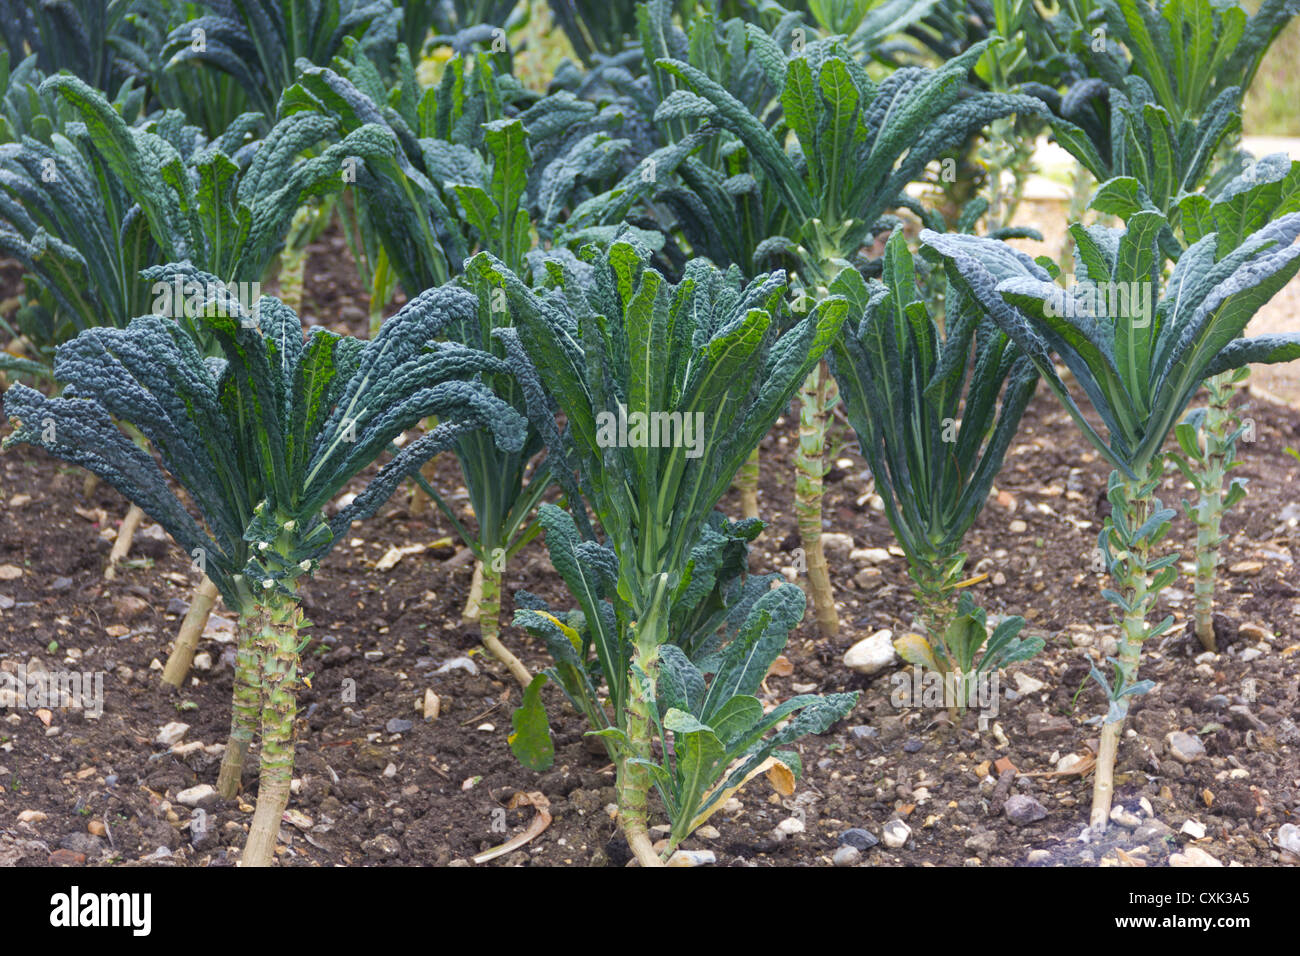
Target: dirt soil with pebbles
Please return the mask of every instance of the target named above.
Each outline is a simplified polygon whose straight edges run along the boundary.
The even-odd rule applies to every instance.
[[[1109,469],[1081,440],[1054,398],[1041,388],[1031,404],[992,497],[966,542],[976,599],[991,615],[1022,614],[1047,648],[1002,676],[997,716],[951,725],[942,709],[895,705],[898,662],[868,677],[842,663],[849,647],[881,630],[911,630],[916,605],[862,460],[850,440],[829,476],[825,510],[832,578],[842,610],[840,636],[821,640],[809,620],[791,637],[786,666],[765,681],[769,703],[811,690],[863,692],[850,718],[798,744],[806,774],[789,797],[756,778],[685,844],[714,853],[717,865],[1162,865],[1217,861],[1224,865],[1296,865],[1300,859],[1274,843],[1279,827],[1300,817],[1300,574],[1300,463],[1283,451],[1300,447],[1300,412],[1252,399],[1256,441],[1241,448],[1251,495],[1227,517],[1218,624],[1220,654],[1205,656],[1183,625],[1191,611],[1191,577],[1183,575],[1162,600],[1177,626],[1145,649],[1142,675],[1157,686],[1134,704],[1116,770],[1116,822],[1101,843],[1084,843],[1101,692],[1086,678],[1090,664],[1112,652],[1117,631],[1092,563]],[[294,794],[281,834],[280,865],[460,865],[551,817],[541,835],[488,865],[624,865],[629,855],[612,814],[614,771],[554,686],[544,690],[556,746],[555,766],[542,774],[520,768],[505,743],[520,691],[501,666],[477,650],[476,629],[460,621],[473,565],[436,509],[414,508],[405,491],[338,544],[303,592],[312,640],[303,653],[312,686],[301,693]],[[103,712],[0,706],[0,864],[222,866],[237,862],[256,796],[256,759],[249,759],[241,797],[225,802],[201,788],[214,783],[229,722],[234,627],[221,608],[204,636],[190,681],[180,694],[164,690],[159,673],[197,578],[185,556],[147,521],[117,581],[103,581],[104,558],[127,505],[106,486],[83,497],[83,473],[25,447],[0,456],[0,668],[103,673]],[[792,458],[797,420],[788,414],[763,443],[759,504],[769,528],[751,551],[753,571],[786,570],[795,580]],[[308,313],[363,334],[367,313],[341,238],[327,234],[308,263]],[[522,587],[564,607],[567,599],[540,543],[533,543],[508,568],[504,620],[513,612],[508,594]],[[543,646],[508,625],[502,636],[534,672],[548,665]],[[444,456],[434,464],[436,485],[464,507],[456,461]],[[1190,561],[1194,530],[1181,514],[1169,540]],[[1175,503],[1189,492],[1171,472],[1161,496]],[[439,700],[436,720],[421,712],[431,693]],[[721,507],[739,514],[734,491]]]

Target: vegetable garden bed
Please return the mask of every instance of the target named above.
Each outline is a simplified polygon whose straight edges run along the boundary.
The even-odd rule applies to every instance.
[[[913,832],[903,849],[877,845],[861,855],[867,865],[1086,865],[1131,858],[1159,865],[1190,844],[1224,862],[1256,866],[1285,862],[1269,836],[1300,809],[1296,686],[1300,665],[1300,593],[1293,563],[1300,551],[1299,464],[1280,452],[1300,440],[1300,412],[1256,401],[1258,440],[1244,469],[1252,484],[1252,506],[1227,517],[1225,561],[1252,567],[1230,575],[1220,595],[1225,653],[1199,674],[1194,640],[1172,640],[1148,668],[1160,687],[1133,708],[1138,738],[1124,746],[1117,801],[1148,826],[1143,831],[1115,827],[1100,847],[1076,841],[1087,820],[1090,776],[1047,776],[1064,756],[1087,753],[1089,706],[1074,699],[1086,676],[1085,660],[1113,633],[1090,561],[1107,469],[1072,439],[1064,413],[1041,393],[1027,411],[992,500],[967,538],[972,567],[991,561],[979,597],[992,613],[1023,613],[1048,642],[1040,657],[1012,668],[1043,687],[1000,706],[1001,741],[971,719],[960,732],[933,722],[934,710],[893,706],[893,669],[869,678],[845,669],[842,658],[851,644],[881,628],[905,629],[912,613],[909,583],[901,558],[875,563],[834,550],[831,578],[846,607],[844,631],[827,642],[805,621],[787,647],[790,675],[768,677],[774,700],[813,684],[823,692],[863,690],[858,706],[835,730],[800,746],[807,777],[789,799],[759,786],[710,821],[719,835],[689,840],[687,848],[713,850],[720,865],[828,865],[844,831],[860,827],[878,838],[889,819],[903,819]],[[556,746],[555,768],[539,774],[520,768],[505,743],[520,690],[501,666],[477,653],[477,631],[458,622],[472,573],[440,516],[413,515],[396,500],[332,554],[305,594],[309,616],[325,622],[303,654],[316,675],[300,706],[309,713],[298,747],[295,825],[285,824],[281,865],[460,865],[527,829],[537,816],[532,805],[509,806],[516,793],[542,793],[552,821],[542,835],[492,865],[613,865],[628,860],[627,846],[609,812],[615,780],[607,759],[548,687]],[[171,721],[190,724],[183,743],[221,744],[227,731],[233,628],[214,626],[198,648],[213,661],[180,696],[160,693],[156,670],[194,575],[174,548],[145,533],[138,552],[150,566],[131,569],[111,588],[101,580],[102,551],[85,545],[121,511],[120,498],[105,488],[86,502],[76,473],[39,452],[24,462],[7,455],[0,498],[30,494],[31,502],[7,508],[0,561],[24,568],[23,576],[0,586],[7,663],[39,659],[52,668],[71,653],[81,669],[106,670],[106,713],[98,721],[60,714],[55,735],[29,710],[0,726],[13,749],[1,755],[0,863],[45,866],[53,853],[83,865],[228,865],[237,858],[250,814],[244,801],[208,807],[211,836],[193,844],[188,827],[195,814],[176,795],[213,779],[220,757],[203,751],[173,757],[153,739]],[[760,506],[773,520],[750,558],[755,567],[788,567],[799,538],[790,510],[795,432],[789,414],[764,443]],[[862,458],[850,448],[828,484],[829,532],[850,534],[857,548],[878,547],[889,539],[888,523],[862,499],[872,488]],[[341,238],[326,236],[310,257],[307,300],[363,324],[352,272],[339,264]],[[1009,789],[1038,799],[1048,816],[1023,827],[991,811],[997,761],[1007,758],[1022,774]],[[527,547],[508,586],[560,599],[543,545]],[[1165,736],[1176,730],[1202,731],[1207,756],[1188,766],[1171,757]],[[511,646],[534,671],[546,665],[540,643],[512,628]],[[383,572],[375,567],[390,549],[432,545]],[[439,719],[426,723],[418,709],[428,689],[440,697]],[[442,459],[437,484],[452,489],[460,482],[454,461]],[[805,831],[778,840],[776,824],[794,817]],[[1167,609],[1185,618],[1192,604],[1188,589]],[[88,821],[106,819],[114,839],[88,833]],[[1180,830],[1189,819],[1206,827],[1200,843]],[[27,809],[47,814],[35,827],[16,823]],[[439,667],[469,656],[479,673]],[[1250,662],[1239,655],[1264,641],[1270,649]],[[344,703],[344,679],[355,680],[355,703]],[[1189,522],[1180,516],[1175,534],[1189,541]],[[400,734],[387,732],[393,720],[411,722]],[[1253,679],[1255,701],[1238,705]],[[738,511],[734,490],[722,506]]]
[[[6,430],[0,493],[0,866],[641,865],[1259,866],[1300,864],[1300,403],[1291,402],[1299,356],[1300,160],[1244,151],[1242,103],[1268,48],[1300,11],[1300,0],[1085,0],[1050,7],[1018,0],[603,4],[272,0],[14,1],[0,40],[0,309]],[[1069,183],[1045,203],[1034,164],[1049,140]]]

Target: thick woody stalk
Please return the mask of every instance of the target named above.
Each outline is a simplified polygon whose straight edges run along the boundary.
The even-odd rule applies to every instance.
[[[526,689],[532,681],[532,676],[525,666],[502,642],[499,637],[501,601],[501,591],[502,571],[497,570],[497,561],[490,561],[486,564],[480,563],[476,565],[476,574],[480,581],[480,595],[478,614],[481,643],[492,655],[502,662],[521,686]]]
[[[219,773],[217,790],[226,799],[232,798],[239,792],[245,759],[259,725],[261,714],[261,660],[257,642],[260,623],[258,615],[241,615],[237,632],[237,646],[233,686],[231,728]]]
[[[737,473],[734,484],[740,494],[741,502],[742,516],[748,520],[759,517],[757,496],[760,473],[760,450],[756,447]]]
[[[205,628],[212,609],[219,596],[217,588],[206,575],[196,590],[163,671],[163,683],[179,689],[182,685],[192,665],[198,642]]]
[[[913,571],[914,586],[913,591],[920,610],[920,617],[925,629],[934,657],[945,677],[957,671],[953,664],[953,656],[945,641],[945,636],[954,616],[952,588],[948,586],[941,568],[948,565],[944,564],[932,564],[918,565]],[[956,725],[959,716],[956,700],[949,702],[948,710],[951,721]]]
[[[1206,650],[1216,651],[1213,616],[1217,569],[1222,562],[1220,548],[1222,544],[1221,523],[1224,507],[1224,483],[1232,449],[1227,439],[1235,424],[1231,409],[1233,373],[1227,372],[1206,381],[1210,399],[1203,423],[1205,442],[1205,456],[1199,471],[1200,492],[1194,515],[1197,532],[1196,552],[1194,628],[1197,637]]]
[[[837,385],[822,361],[809,375],[800,390],[800,413],[799,444],[796,453],[796,489],[795,512],[805,558],[809,590],[819,631],[824,638],[838,635],[838,619],[822,541],[822,514],[823,480],[826,471],[824,453],[831,410],[838,399]]]
[[[134,536],[144,518],[144,512],[139,506],[132,504],[125,515],[113,544],[104,573],[104,580],[112,580],[116,578],[117,567],[126,557],[129,552]]]
[[[462,613],[462,620],[467,623],[476,623],[480,621],[483,596],[483,561],[475,559],[472,577],[469,592]]]
[[[271,866],[283,814],[288,804],[294,759],[294,721],[296,717],[296,693],[299,682],[299,629],[303,613],[294,598],[277,594],[259,608],[255,620],[254,641],[260,655],[263,692],[261,712],[261,761],[257,804],[241,861],[243,867]]]
[[[1126,686],[1136,682],[1142,644],[1148,633],[1146,617],[1159,595],[1150,589],[1151,577],[1147,569],[1151,555],[1144,538],[1136,542],[1134,550],[1120,559],[1111,571],[1129,608],[1122,616],[1121,637],[1117,658],[1122,676],[1121,683]],[[1123,728],[1123,719],[1104,723],[1096,763],[1090,825],[1097,833],[1106,830],[1114,795],[1114,769]],[[1125,479],[1123,498],[1129,528],[1140,528],[1152,514],[1154,487],[1139,480]],[[1109,517],[1106,522],[1113,528]]]
[[[304,294],[305,274],[309,256],[309,246],[326,222],[332,211],[332,205],[328,205],[323,209],[309,205],[298,208],[291,222],[280,257],[278,277],[279,299],[296,313],[301,314]]]
[[[635,626],[633,670],[629,683],[626,719],[627,742],[618,750],[617,783],[621,824],[631,851],[641,866],[663,866],[663,862],[654,849],[648,830],[647,803],[651,780],[647,767],[635,760],[651,761],[653,732],[652,709],[655,705],[655,683],[657,678],[659,646],[667,640],[668,591],[666,574],[656,578],[648,608]]]

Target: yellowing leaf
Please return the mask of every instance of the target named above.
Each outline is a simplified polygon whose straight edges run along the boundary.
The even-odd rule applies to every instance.
[[[791,796],[795,789],[795,777],[790,768],[780,761],[773,758],[774,762],[767,772],[767,777],[774,790],[782,796]]]
[[[783,796],[788,796],[794,792],[794,776],[790,768],[776,757],[769,757],[754,768],[737,784],[724,790],[714,803],[693,821],[688,832],[692,832],[701,826],[733,795],[741,789],[752,779],[761,773],[767,773],[769,781],[777,792]],[[705,795],[704,802],[711,800],[716,789]],[[726,780],[728,776],[724,774],[722,780]]]
[[[553,622],[570,641],[576,650],[581,650],[582,646],[581,637],[575,629],[569,626],[550,613],[543,611],[538,612],[542,616]]]
[[[907,633],[893,642],[896,651],[902,659],[914,665],[935,670],[940,669],[927,640],[921,635],[914,633]]]

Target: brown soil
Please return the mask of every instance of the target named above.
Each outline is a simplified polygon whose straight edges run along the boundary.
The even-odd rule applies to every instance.
[[[1300,812],[1300,733],[1295,722],[1300,655],[1300,585],[1292,560],[1300,545],[1299,464],[1282,450],[1300,446],[1300,412],[1255,402],[1256,442],[1242,447],[1251,496],[1226,519],[1225,564],[1258,563],[1224,577],[1220,595],[1224,652],[1200,667],[1184,630],[1146,649],[1143,674],[1158,686],[1135,704],[1117,768],[1116,804],[1137,812],[1142,798],[1171,830],[1167,836],[1113,827],[1106,846],[1082,844],[1092,778],[1048,775],[1061,755],[1089,753],[1103,699],[1085,675],[1115,633],[1092,561],[1108,469],[1081,441],[1054,399],[1041,389],[1025,417],[991,501],[967,539],[968,567],[989,575],[975,590],[990,614],[1021,613],[1048,642],[1044,653],[1004,674],[1003,690],[1016,688],[1016,672],[1043,682],[1043,689],[1001,703],[999,715],[981,732],[972,713],[954,729],[939,710],[894,707],[889,673],[869,678],[847,671],[841,660],[851,644],[880,628],[907,631],[914,611],[903,561],[895,556],[875,577],[837,551],[830,564],[845,627],[835,640],[820,640],[805,622],[786,651],[794,672],[766,681],[773,700],[809,689],[864,691],[851,718],[799,745],[806,774],[792,798],[780,798],[758,779],[712,820],[717,835],[692,837],[687,847],[715,850],[720,865],[829,865],[842,830],[861,826],[877,836],[890,818],[904,818],[913,834],[901,850],[878,845],[862,854],[865,865],[1024,865],[1031,850],[1047,850],[1049,863],[1164,862],[1193,838],[1178,831],[1187,818],[1205,825],[1201,847],[1225,863],[1284,864],[1269,837]],[[506,806],[517,791],[544,793],[554,822],[540,836],[496,865],[622,865],[628,853],[608,810],[614,799],[612,770],[553,685],[544,691],[556,742],[556,766],[542,775],[521,769],[505,744],[519,689],[500,666],[477,651],[476,631],[459,621],[472,570],[441,515],[409,513],[404,493],[338,545],[305,591],[312,641],[304,653],[313,686],[301,695],[294,809],[310,818],[310,829],[284,825],[282,865],[459,864],[523,831],[537,811]],[[179,695],[163,692],[159,670],[197,578],[179,548],[144,531],[116,583],[101,580],[108,531],[127,507],[109,488],[82,499],[82,474],[28,448],[0,458],[0,564],[22,572],[0,581],[0,663],[104,672],[104,713],[96,720],[77,709],[0,711],[0,865],[88,864],[226,865],[238,858],[256,791],[256,759],[250,759],[240,800],[207,805],[208,836],[194,844],[178,791],[215,780],[220,755],[200,748],[177,754],[153,742],[163,724],[189,723],[184,739],[217,749],[228,729],[232,653],[228,628],[212,627],[199,648],[213,661]],[[760,509],[770,526],[753,551],[751,568],[767,572],[791,564],[794,418],[787,416],[764,442]],[[848,446],[827,490],[828,530],[851,535],[857,548],[892,544],[857,451]],[[366,306],[338,237],[327,236],[309,266],[307,294],[318,322],[340,321],[363,332]],[[518,587],[567,604],[541,544],[534,543],[508,569],[504,622]],[[1018,768],[1012,789],[1040,800],[1047,817],[1020,828],[999,813],[1005,791],[993,792],[1002,757]],[[1188,766],[1169,756],[1165,735],[1178,729],[1199,735],[1207,754]],[[508,626],[502,636],[534,672],[546,666],[545,648]],[[1182,577],[1164,600],[1180,624],[1191,611],[1190,578]],[[390,547],[432,545],[383,573],[374,566]],[[437,461],[437,485],[455,497],[461,484],[455,460]],[[426,723],[416,708],[430,689],[442,700],[439,718]],[[1191,526],[1181,515],[1170,540],[1190,558]],[[773,827],[792,815],[804,821],[804,832],[780,839]],[[1163,496],[1174,503],[1186,492],[1171,476]],[[479,672],[439,667],[467,655]],[[387,732],[393,719],[412,721],[407,732]],[[1237,635],[1256,623],[1271,637]],[[38,811],[45,818],[19,823],[23,811]],[[722,507],[738,511],[734,492]]]

